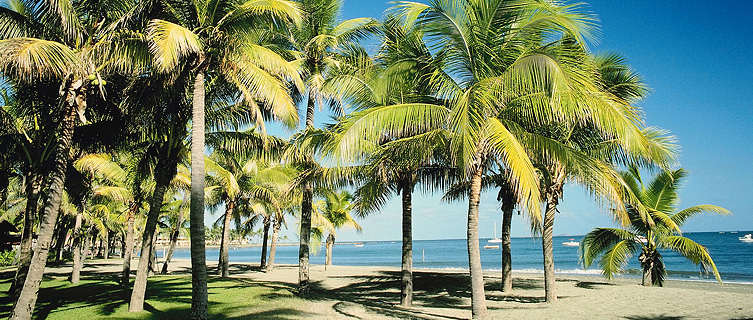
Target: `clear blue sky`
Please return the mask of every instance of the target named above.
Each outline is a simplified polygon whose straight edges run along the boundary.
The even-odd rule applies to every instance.
[[[715,3],[698,1],[627,1],[591,0],[587,8],[599,17],[601,28],[598,43],[593,46],[593,52],[616,52],[622,54],[635,69],[639,71],[652,89],[651,95],[641,104],[649,124],[670,130],[678,138],[682,148],[680,160],[681,166],[690,172],[681,193],[681,206],[709,203],[726,207],[734,213],[730,216],[696,217],[685,226],[685,231],[753,230],[753,168],[753,56],[753,1],[720,1]],[[440,194],[414,196],[414,239],[465,238],[467,203],[444,203],[439,200]],[[569,185],[555,225],[555,235],[581,235],[595,227],[611,225],[613,220],[602,210],[577,186]],[[358,240],[400,240],[400,202],[396,197],[380,212],[361,221],[364,231],[360,234],[350,231],[341,231],[337,241]],[[342,18],[381,17],[390,4],[386,1],[345,0]],[[494,193],[483,194],[480,213],[480,228],[482,237],[491,237],[495,220],[499,226],[500,213]],[[517,215],[513,223],[513,236],[530,236],[528,221]],[[317,123],[325,122],[329,117],[319,112]],[[297,239],[293,230],[283,233],[292,239]],[[292,228],[296,225],[292,218],[288,225]]]

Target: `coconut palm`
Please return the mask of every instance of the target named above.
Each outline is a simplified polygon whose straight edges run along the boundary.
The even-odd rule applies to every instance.
[[[683,169],[660,172],[652,181],[645,183],[636,167],[632,167],[622,174],[627,185],[638,197],[641,203],[648,211],[648,215],[641,215],[632,205],[626,208],[630,221],[626,228],[597,228],[586,235],[581,244],[581,258],[586,269],[597,260],[603,275],[609,279],[622,272],[631,257],[637,254],[642,268],[642,286],[662,286],[666,275],[666,271],[660,250],[674,251],[700,267],[703,272],[711,271],[721,284],[721,277],[706,247],[682,235],[680,228],[688,219],[696,215],[706,213],[729,214],[728,210],[719,206],[704,204],[678,210],[679,198],[678,192],[680,184],[687,174]]]
[[[184,191],[177,200],[173,201],[168,207],[168,214],[163,219],[163,224],[169,226],[169,235],[170,245],[164,257],[164,261],[161,270],[160,274],[167,274],[168,270],[168,266],[172,258],[180,234],[185,232],[188,228],[185,218],[189,208],[187,196]]]
[[[280,21],[300,21],[300,13],[294,3],[285,0],[230,2],[198,0],[187,0],[169,4],[173,16],[166,20],[153,20],[148,23],[147,36],[151,42],[150,47],[158,70],[171,71],[183,61],[190,61],[193,80],[192,109],[191,164],[192,182],[190,219],[191,227],[192,289],[192,318],[204,320],[207,316],[207,297],[204,231],[204,140],[205,78],[209,76],[228,83],[241,94],[240,100],[250,107],[259,110],[258,114],[270,114],[290,125],[297,121],[296,109],[287,89],[286,80],[290,80],[300,88],[302,84],[294,67],[264,43],[270,26],[279,26]],[[131,311],[143,310],[143,302],[130,306]]]
[[[225,204],[225,211],[222,217],[222,234],[219,259],[220,263],[219,272],[221,276],[228,277],[229,257],[229,247],[231,222],[237,215],[234,210],[242,201],[250,204],[265,203],[270,210],[262,210],[271,213],[279,212],[279,205],[276,198],[280,191],[285,189],[291,178],[287,169],[282,166],[269,164],[259,160],[232,153],[222,149],[214,150],[212,155],[206,159],[207,170],[212,178],[220,188],[216,189],[218,202]],[[264,222],[264,228],[268,231],[272,215],[265,215]],[[266,248],[262,248],[265,255]]]
[[[125,69],[127,59],[119,59],[121,52],[114,48],[115,30],[112,26],[130,7],[129,1],[105,1],[94,4],[65,1],[48,2],[42,1],[14,1],[0,13],[3,27],[0,33],[0,67],[4,76],[20,83],[30,84],[42,81],[58,82],[60,88],[57,92],[58,107],[48,109],[48,114],[53,112],[60,121],[57,133],[57,141],[46,186],[49,191],[44,199],[44,219],[40,224],[38,242],[24,286],[10,316],[11,319],[29,319],[33,311],[46,262],[50,244],[58,214],[74,128],[77,118],[86,123],[85,114],[88,100],[93,97],[104,96],[106,83],[102,78],[115,69],[115,60],[120,70]]]
[[[329,106],[336,114],[343,115],[342,102],[338,98],[336,89],[327,85],[330,80],[332,70],[337,69],[341,59],[340,50],[344,48],[355,46],[356,41],[375,29],[378,24],[376,20],[369,18],[358,18],[337,22],[337,16],[342,6],[342,0],[298,0],[302,16],[302,22],[292,29],[292,45],[299,56],[297,60],[305,83],[305,89],[298,93],[306,99],[305,129],[309,130],[314,127],[314,119],[317,103],[320,109],[325,105]],[[307,296],[309,289],[309,248],[313,194],[313,187],[311,182],[302,184],[301,227],[299,250],[299,281],[298,294]],[[298,164],[303,171],[315,166],[313,157],[310,155]]]
[[[353,208],[353,204],[351,202],[353,198],[349,192],[345,191],[337,192],[329,189],[325,194],[324,200],[320,200],[315,204],[316,209],[312,218],[312,235],[315,238],[313,242],[318,248],[322,238],[326,233],[326,246],[325,269],[332,264],[332,250],[336,240],[337,230],[346,227],[350,227],[359,232],[363,230],[350,213]]]

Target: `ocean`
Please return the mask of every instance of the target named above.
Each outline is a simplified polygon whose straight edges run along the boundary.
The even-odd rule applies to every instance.
[[[745,243],[737,239],[752,231],[741,231],[737,233],[723,232],[684,233],[686,236],[708,248],[724,281],[730,282],[753,283],[753,243]],[[338,265],[361,266],[390,266],[399,267],[401,263],[401,241],[363,241],[363,246],[357,247],[350,243],[336,244],[333,249],[333,264]],[[449,239],[445,240],[415,240],[413,244],[414,252],[414,268],[461,270],[467,270],[468,264],[466,243],[464,239]],[[543,273],[543,262],[540,238],[512,238],[512,271],[531,273]],[[601,275],[597,265],[585,270],[579,260],[579,247],[568,247],[561,244],[569,240],[581,241],[584,236],[556,236],[553,241],[556,273],[565,274],[582,274]],[[715,281],[712,274],[703,274],[698,267],[675,253],[664,250],[662,253],[669,278],[687,280]],[[261,251],[261,247],[230,248],[230,262],[258,262]],[[490,271],[501,269],[501,249],[485,249],[481,248],[482,268]],[[276,264],[296,264],[298,260],[298,246],[285,245],[277,247]],[[632,257],[623,277],[640,277],[638,257]],[[311,264],[324,264],[324,251],[322,247],[316,254],[311,256]],[[176,249],[174,257],[180,259],[190,259],[189,249]],[[218,248],[207,248],[207,257],[210,261],[218,258]],[[481,246],[487,245],[488,237],[480,240]]]

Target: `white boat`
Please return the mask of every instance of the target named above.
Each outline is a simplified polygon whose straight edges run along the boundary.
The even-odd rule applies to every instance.
[[[355,243],[354,246],[357,247],[362,247],[365,245],[362,243]]]
[[[488,240],[488,243],[501,243],[502,241],[501,239],[497,237],[496,230],[496,221],[494,224],[494,238],[490,240]]]
[[[572,239],[568,239],[570,240],[562,243],[563,246],[572,247],[576,247],[580,245],[581,244],[577,241],[573,241],[576,240],[571,238]]]
[[[484,249],[498,249],[499,247],[499,245],[486,245],[485,244]]]
[[[739,240],[745,242],[753,242],[753,234],[746,234],[746,235],[742,237],[738,237]]]

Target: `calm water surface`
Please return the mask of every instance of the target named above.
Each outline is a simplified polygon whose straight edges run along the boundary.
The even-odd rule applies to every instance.
[[[753,282],[753,243],[743,243],[738,238],[752,231],[741,231],[737,233],[724,232],[686,233],[685,235],[708,248],[724,280],[738,282]],[[333,264],[355,266],[401,266],[401,243],[397,241],[366,241],[363,247],[356,247],[352,244],[336,244],[333,250]],[[451,269],[467,269],[468,264],[466,243],[464,239],[451,239],[447,240],[414,240],[414,268]],[[540,238],[512,238],[512,247],[513,270],[521,272],[543,272],[543,263]],[[601,274],[594,266],[585,271],[579,261],[578,247],[565,247],[560,243],[571,240],[581,241],[583,236],[554,237],[555,267],[558,273],[573,274]],[[699,268],[678,255],[668,251],[663,251],[664,262],[671,278],[678,279],[713,280],[713,276],[701,274]],[[260,246],[249,248],[233,248],[230,252],[230,262],[258,262],[261,251]],[[481,249],[482,266],[486,270],[499,270],[501,263],[501,249]],[[282,264],[296,264],[298,260],[298,246],[280,246],[277,250],[276,262]],[[636,257],[632,257],[625,276],[638,276],[639,265]],[[324,249],[311,257],[312,264],[324,264]],[[181,259],[190,259],[188,249],[180,249],[175,251],[175,257]],[[208,248],[206,257],[212,261],[218,257],[218,248]],[[481,239],[481,246],[486,245],[488,239]]]

